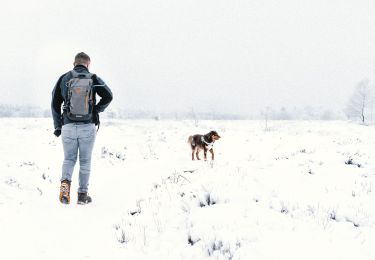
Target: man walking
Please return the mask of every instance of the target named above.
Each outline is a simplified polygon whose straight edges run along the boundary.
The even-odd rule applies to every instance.
[[[99,113],[104,111],[111,101],[113,97],[111,91],[101,78],[89,72],[90,58],[87,54],[82,52],[75,55],[74,65],[74,69],[62,75],[58,80],[52,92],[52,102],[51,107],[55,130],[54,133],[58,138],[62,134],[62,139],[64,154],[64,159],[62,167],[62,173],[59,199],[61,203],[70,204],[70,190],[72,174],[79,154],[80,169],[79,174],[78,204],[86,204],[92,201],[91,197],[88,194],[88,189],[91,166],[91,157],[96,135],[96,126],[100,124],[99,117]],[[101,97],[100,101],[96,104],[96,94]]]

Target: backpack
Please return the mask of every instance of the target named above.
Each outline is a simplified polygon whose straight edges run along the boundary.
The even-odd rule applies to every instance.
[[[93,78],[94,74],[88,73],[79,73],[73,70],[71,72],[72,78],[68,81],[66,85],[68,88],[66,100],[67,101],[66,106],[67,117],[73,121],[88,121],[92,119],[93,111],[93,93],[94,95],[93,86]]]

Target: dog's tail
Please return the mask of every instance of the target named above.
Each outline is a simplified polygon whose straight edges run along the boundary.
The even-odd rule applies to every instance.
[[[188,139],[187,143],[191,145],[193,141],[193,136],[189,136]]]

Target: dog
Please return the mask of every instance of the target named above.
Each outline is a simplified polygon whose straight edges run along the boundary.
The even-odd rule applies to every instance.
[[[199,155],[199,153],[202,149],[204,152],[204,159],[206,162],[207,158],[207,151],[210,151],[211,155],[211,159],[214,160],[214,153],[213,146],[214,142],[220,139],[221,138],[217,132],[215,131],[211,131],[205,135],[195,134],[197,135],[189,136],[188,140],[188,144],[191,146],[192,152],[192,160],[195,160],[194,155],[195,153],[197,160],[200,160]]]

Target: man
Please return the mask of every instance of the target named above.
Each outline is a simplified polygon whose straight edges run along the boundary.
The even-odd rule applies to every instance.
[[[90,57],[86,54],[82,52],[75,56],[74,65],[74,69],[66,73],[59,78],[52,93],[52,102],[51,107],[55,130],[54,133],[57,138],[62,134],[62,139],[64,154],[64,159],[62,167],[62,173],[59,199],[61,203],[70,204],[70,190],[72,174],[77,160],[78,150],[80,164],[79,177],[78,200],[78,204],[86,204],[92,202],[91,198],[88,194],[88,189],[91,164],[91,157],[96,135],[96,129],[95,125],[99,125],[99,113],[104,111],[111,101],[113,97],[111,91],[101,78],[89,72],[90,62]],[[100,101],[96,104],[96,94],[101,97]],[[63,104],[63,112],[61,109]]]

